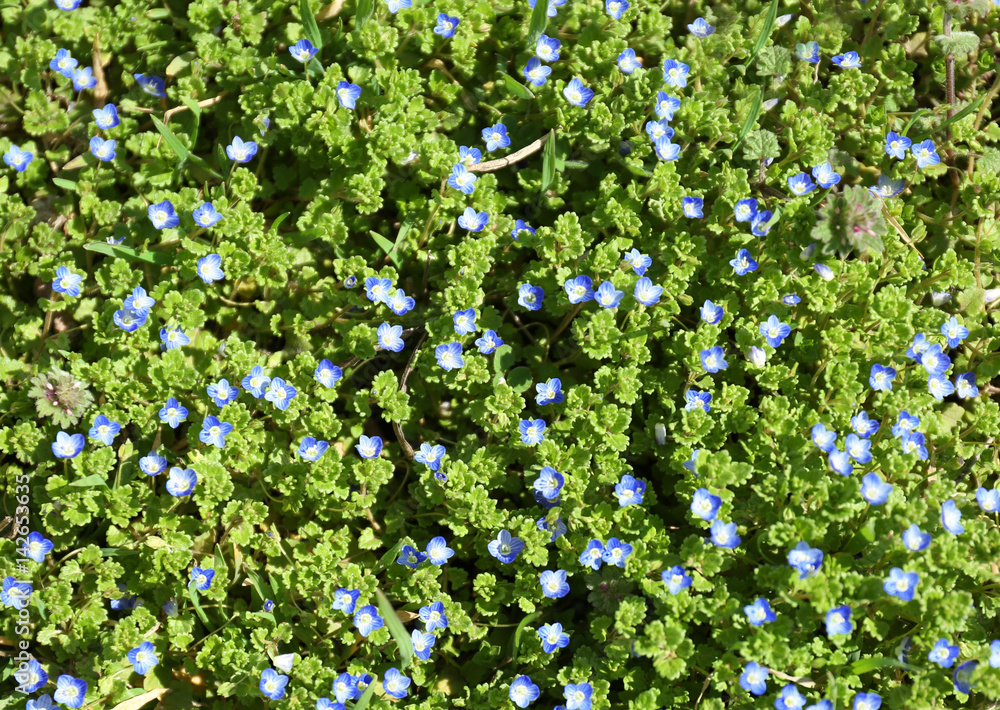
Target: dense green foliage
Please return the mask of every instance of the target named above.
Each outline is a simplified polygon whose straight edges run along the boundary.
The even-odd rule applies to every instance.
[[[771,708],[789,682],[812,704],[851,708],[858,692],[877,693],[891,710],[996,706],[1000,683],[989,645],[1000,636],[1000,521],[976,495],[998,487],[1000,243],[999,9],[984,1],[633,2],[618,20],[597,0],[567,0],[547,21],[524,1],[421,0],[392,14],[384,1],[87,1],[72,11],[32,0],[0,5],[0,154],[16,146],[35,155],[24,170],[0,165],[0,462],[6,534],[38,531],[55,546],[41,564],[19,557],[17,537],[0,537],[0,572],[32,584],[25,626],[12,605],[2,607],[3,645],[28,641],[53,691],[61,674],[87,681],[86,708],[108,708],[153,690],[164,708],[262,708],[261,675],[281,654],[296,654],[285,696],[271,706],[312,709],[342,672],[375,677],[354,707],[511,707],[510,683],[527,674],[542,692],[533,708],[566,704],[565,684],[591,683],[593,708]],[[868,461],[839,476],[811,438],[817,422],[846,438],[859,411],[880,422]],[[920,332],[952,358],[946,381],[972,372],[979,396],[934,395],[930,367],[905,354]],[[482,149],[484,163],[536,143],[528,156],[479,176],[471,195],[447,185],[461,145]],[[681,99],[670,124],[680,157],[667,161],[645,132],[660,90]],[[193,494],[176,497],[138,463],[151,451],[198,474]],[[418,609],[442,600],[449,620],[426,661],[412,656]],[[720,546],[690,505],[700,487],[721,498],[718,520],[736,523],[740,544]],[[394,620],[365,637],[332,601],[342,587]],[[91,436],[78,456],[54,456],[58,431],[87,434],[99,414],[122,426],[109,447]],[[563,283],[582,274],[625,293],[618,308],[570,301]],[[298,390],[284,410],[239,386],[255,365]],[[886,154],[887,132],[933,142],[941,162],[924,167]],[[533,86],[523,72],[542,32],[562,42],[545,84]],[[591,569],[579,561],[590,540],[631,544],[626,564]],[[416,300],[402,316],[366,297],[365,279],[378,276]],[[645,275],[664,292],[649,308],[632,296],[639,276],[622,258],[633,248],[653,259]],[[421,550],[437,535],[456,553],[445,565],[397,563],[403,544]],[[62,48],[94,71],[95,87],[81,90],[49,64]],[[829,161],[840,183],[796,196],[787,180]],[[545,508],[532,489],[545,465],[565,477],[556,507]],[[903,411],[920,418],[924,459],[891,432]],[[119,323],[137,286],[157,302],[132,333]],[[884,585],[893,567],[920,575],[912,602],[887,593]],[[486,547],[504,529],[525,542],[518,559],[503,565]],[[814,575],[789,567],[788,553],[802,541],[826,555]],[[752,197],[774,214],[769,226],[734,219],[736,202]],[[751,661],[771,670],[766,696],[751,695],[739,679]],[[614,487],[627,474],[647,483],[642,502],[621,506]],[[894,486],[885,503],[870,505],[860,483],[871,472]],[[233,424],[222,448],[198,438],[207,416]],[[391,667],[413,678],[405,700],[393,700],[381,683]],[[845,604],[853,610],[851,633],[827,634],[826,612]],[[537,628],[560,622],[570,645],[546,654]],[[159,664],[138,676],[126,654],[151,641]],[[446,447],[439,475],[412,457],[423,442]],[[539,574],[567,570],[570,594],[548,599]],[[670,58],[690,65],[686,86],[666,86],[662,63]],[[934,536],[926,550],[908,551],[900,536],[913,523]],[[792,328],[783,344],[768,346],[762,326],[772,314]],[[170,200],[180,225],[158,230],[147,209]],[[948,670],[927,658],[941,637],[961,650]],[[60,266],[83,277],[78,297],[52,288]],[[434,349],[460,342],[465,366],[443,370]],[[487,153],[481,131],[502,122],[511,146]],[[559,377],[565,399],[539,405],[534,385]],[[225,151],[237,136],[260,147],[248,163],[233,162]],[[523,444],[518,423],[539,418],[548,424],[540,444]],[[766,598],[777,619],[751,626],[743,607]],[[221,409],[205,391],[224,377],[239,394]],[[401,350],[386,349],[376,332],[381,323],[403,326]],[[117,156],[105,163],[89,150],[93,135],[116,140]],[[661,574],[679,564],[693,584],[673,595]],[[175,428],[157,415],[171,397],[190,412]],[[9,666],[0,707],[25,707]],[[121,124],[99,131],[92,110],[116,104]],[[313,377],[323,358],[344,369],[332,388]],[[373,459],[357,455],[360,436],[380,436],[386,448]],[[563,91],[575,77],[596,94],[581,107]],[[475,308],[477,333],[457,335],[453,315]],[[199,228],[191,212],[210,201],[224,218]],[[942,504],[954,500],[965,532],[942,527]],[[954,316],[969,334],[950,348],[940,328]],[[952,671],[973,659],[970,696],[958,691]],[[888,390],[868,383],[873,364],[898,372]],[[331,444],[316,462],[299,453],[307,435]],[[457,224],[468,206],[489,217],[478,233]],[[165,98],[143,91],[135,75],[165,77]],[[870,194],[881,177],[906,182],[898,197]],[[305,37],[320,51],[304,64],[287,49]],[[506,344],[484,356],[474,341],[492,329]],[[225,278],[204,279],[199,263],[218,253]],[[707,373],[703,353],[719,345],[729,366]],[[452,38],[434,32],[439,12],[461,19]],[[625,74],[615,63],[630,47],[646,67]],[[740,276],[729,262],[744,248],[759,266]],[[191,342],[166,349],[160,328],[182,330]],[[540,310],[526,308],[521,284],[544,290]],[[721,322],[705,322],[699,309],[707,299],[724,308]],[[193,567],[216,571],[207,590],[191,586]],[[857,50],[861,68],[839,68],[830,57]],[[685,216],[683,197],[702,197],[704,218]],[[361,87],[354,109],[337,92],[341,81]],[[701,15],[717,30],[701,38],[686,27]],[[711,392],[710,406],[684,406],[691,392]],[[537,521],[567,526],[556,540]],[[817,41],[819,63],[801,59]]]

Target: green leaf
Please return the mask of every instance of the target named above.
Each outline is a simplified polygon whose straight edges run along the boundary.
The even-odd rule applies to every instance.
[[[133,248],[120,245],[113,245],[106,242],[92,242],[84,245],[85,250],[101,253],[106,255],[133,261],[140,261],[152,264],[163,265],[174,264],[174,256],[164,252],[158,252],[148,251],[140,253]]]
[[[357,11],[355,17],[355,31],[359,31],[367,22],[373,14],[375,9],[374,0],[359,0]]]
[[[555,130],[551,130],[548,141],[547,141],[543,151],[543,157],[542,176],[540,190],[543,194],[554,178],[556,158],[556,135]]]
[[[549,0],[537,0],[530,17],[528,36],[526,40],[527,46],[533,49],[541,36],[545,30],[547,23],[547,13]]]
[[[376,589],[377,604],[388,628],[399,650],[401,667],[405,668],[409,666],[413,656],[412,640],[405,627],[398,617],[390,602],[381,590]]]
[[[745,159],[753,161],[770,158],[777,158],[780,154],[780,148],[776,135],[770,131],[766,130],[751,131],[747,136],[746,143],[743,148],[743,155]]]
[[[269,585],[257,574],[244,565],[244,570],[253,588],[262,602],[272,598],[273,595]]]
[[[533,99],[534,95],[528,88],[509,75],[507,74],[503,74],[506,84],[509,91],[516,96],[523,99]]]
[[[322,42],[320,32],[314,15],[312,11],[308,0],[300,0],[300,12],[303,25],[306,36],[316,49],[322,49]]]
[[[523,618],[516,628],[512,641],[511,657],[512,663],[516,664],[517,661],[519,645],[524,628],[535,620],[540,617],[541,613],[540,611],[530,614]]]
[[[880,668],[889,667],[894,667],[908,669],[912,669],[916,668],[915,666],[904,664],[893,658],[875,657],[857,660],[851,664],[850,669],[851,674],[858,675],[864,674]]]
[[[64,189],[73,192],[78,192],[78,187],[76,182],[60,178],[53,178],[52,181],[54,184]]]
[[[166,125],[155,116],[151,116],[154,125],[160,133],[167,145],[178,157],[179,161],[184,161],[190,156],[189,152],[182,142],[177,137]]]
[[[69,486],[81,488],[88,488],[101,487],[108,488],[107,482],[105,476],[100,474],[93,474],[84,478],[73,481],[68,484]]]
[[[531,371],[525,367],[515,367],[509,374],[506,379],[511,388],[518,392],[522,392],[528,389],[532,383],[532,378]]]
[[[763,104],[763,91],[758,88],[753,101],[735,142],[732,147],[733,153],[750,132],[755,124],[760,114]]]
[[[190,66],[191,62],[197,58],[197,52],[193,51],[188,51],[174,58],[166,67],[165,71],[166,77],[175,77]]]
[[[761,32],[758,36],[751,53],[745,65],[748,70],[769,38],[776,22],[778,10],[779,0],[771,0],[771,2]]]
[[[272,223],[268,230],[268,234],[272,236],[276,234],[279,227],[285,219],[289,217],[291,213],[289,212],[285,212],[278,216]]]
[[[352,710],[365,710],[369,704],[374,692],[375,687],[378,680],[378,676],[372,673],[372,680],[362,695],[354,705]]]
[[[207,629],[211,630],[211,625],[206,614],[200,604],[199,594],[195,585],[192,583],[187,586],[189,599],[191,600],[194,610]]]
[[[369,231],[370,234],[379,246],[387,255],[391,254],[394,248],[394,244],[386,238],[379,234],[373,231]]]
[[[496,373],[500,374],[506,371],[514,365],[515,359],[513,354],[513,350],[510,345],[505,344],[497,348],[494,354],[494,368]]]
[[[379,572],[387,568],[398,555],[404,543],[402,539],[401,539],[381,557],[378,566],[375,571]]]
[[[978,110],[989,94],[985,92],[975,100],[964,107],[950,118],[939,124],[929,131],[912,138],[913,144],[922,141],[934,134],[962,120],[973,112]]]

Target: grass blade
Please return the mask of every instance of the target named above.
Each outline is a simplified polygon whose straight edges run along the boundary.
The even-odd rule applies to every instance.
[[[73,181],[68,180],[61,178],[53,178],[52,182],[59,187],[72,192],[77,192],[77,183]]]
[[[353,710],[365,710],[369,704],[374,692],[375,686],[379,678],[374,674],[372,674],[372,680],[360,698],[353,706]]]
[[[527,45],[533,51],[538,40],[545,30],[547,23],[548,0],[536,0],[535,6],[530,17],[529,30],[527,38]]]
[[[314,15],[310,8],[309,0],[300,0],[300,11],[302,18],[303,25],[306,36],[316,49],[322,49],[322,44],[320,32]]]
[[[355,18],[355,31],[359,30],[364,26],[374,13],[374,0],[359,0]]]
[[[912,138],[913,144],[924,140],[933,134],[947,128],[968,116],[974,111],[976,111],[985,100],[989,94],[983,94],[974,101],[969,104],[949,118],[929,131]]]
[[[513,637],[511,655],[512,663],[516,664],[520,640],[523,632],[526,626],[536,620],[541,614],[541,612],[535,612],[523,618],[516,629]]]
[[[155,116],[151,116],[152,121],[168,146],[177,156],[180,161],[186,160],[189,156],[189,152],[183,144],[172,131]]]
[[[543,194],[553,180],[556,166],[556,135],[555,130],[551,130],[548,141],[547,141],[543,151],[543,160],[541,186],[541,191]]]
[[[768,40],[776,22],[778,10],[778,0],[772,0],[768,9],[763,28],[754,45],[752,52],[745,65],[748,70]]]
[[[399,619],[390,602],[381,590],[376,589],[377,604],[388,628],[399,650],[401,665],[403,669],[407,668],[412,660],[413,652],[412,641],[403,624]]]
[[[195,585],[192,582],[188,587],[188,595],[196,613],[207,629],[211,632],[212,626],[209,621],[207,616],[201,606],[197,589]]]
[[[533,99],[534,95],[528,88],[509,75],[507,74],[503,74],[506,84],[509,91],[516,96],[523,99]]]
[[[106,255],[133,261],[140,261],[152,264],[161,265],[168,265],[174,263],[174,258],[171,254],[160,252],[145,252],[139,253],[135,249],[118,245],[113,245],[106,242],[94,242],[83,245],[85,250],[101,253]]]
[[[733,145],[731,150],[735,153],[736,148],[739,146],[755,125],[763,105],[763,92],[759,87],[746,118],[741,128],[736,141]]]

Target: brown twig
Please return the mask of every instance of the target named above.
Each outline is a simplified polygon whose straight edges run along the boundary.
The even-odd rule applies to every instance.
[[[167,125],[172,117],[178,113],[190,110],[187,104],[182,104],[166,111],[163,116],[163,124]],[[230,92],[223,91],[215,97],[198,102],[197,105],[200,108],[205,108],[216,104]],[[158,139],[156,147],[159,148],[162,138],[162,134]]]
[[[103,70],[103,59],[99,47],[100,32],[98,32],[93,42],[92,63],[93,74],[96,81],[96,85],[92,93],[94,101],[94,105],[98,108],[103,108],[106,100],[109,95],[109,90]]]
[[[403,393],[407,393],[407,380],[413,369],[417,354],[422,344],[428,335],[425,330],[417,342],[401,378],[399,392]],[[412,447],[406,440],[399,422],[393,421],[393,427],[397,440],[400,445],[407,460],[412,461],[414,458],[414,451]]]
[[[551,131],[527,146],[510,155],[497,159],[469,166],[468,169],[471,172],[490,172],[498,170],[517,162],[539,151],[549,138],[553,135],[554,131]]]

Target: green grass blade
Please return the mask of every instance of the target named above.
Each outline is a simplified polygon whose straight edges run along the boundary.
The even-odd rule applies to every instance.
[[[390,602],[381,590],[376,589],[377,605],[394,640],[399,650],[401,665],[404,669],[408,667],[413,657],[413,648],[411,638],[403,624],[399,619]]]
[[[94,242],[83,245],[85,250],[96,252],[115,257],[133,261],[139,261],[159,265],[168,265],[174,263],[174,257],[170,254],[162,252],[150,252],[150,251],[139,253],[135,249],[119,245],[113,245],[106,242]]]
[[[979,109],[980,105],[984,102],[988,94],[983,94],[974,101],[970,103],[952,116],[936,126],[929,131],[912,138],[913,143],[921,142],[936,133],[949,127],[962,120],[973,112]]]
[[[322,49],[322,42],[320,32],[314,15],[312,11],[308,0],[300,0],[300,11],[304,29],[306,36],[316,49]]]
[[[372,674],[372,680],[360,698],[353,706],[353,710],[365,710],[368,706],[373,695],[378,678],[375,674]]]
[[[374,0],[359,0],[358,6],[355,18],[355,31],[359,30],[364,26],[374,13]]]
[[[517,627],[513,636],[511,654],[512,663],[516,664],[521,637],[526,626],[540,617],[541,612],[535,612],[525,617],[524,617]]]
[[[509,91],[516,96],[523,99],[533,99],[534,95],[528,88],[509,75],[504,73],[504,80]]]
[[[746,137],[753,128],[760,114],[763,104],[763,90],[758,88],[757,92],[735,142],[732,147],[733,153]]]
[[[556,167],[556,133],[552,129],[543,151],[543,160],[541,186],[540,186],[542,194],[553,181]]]
[[[529,30],[527,38],[527,46],[533,51],[538,40],[545,30],[547,23],[547,13],[549,0],[537,0],[530,17]]]
[[[768,40],[776,22],[778,11],[779,0],[772,0],[769,7],[761,32],[757,38],[750,56],[745,65],[748,70]]]
[[[189,152],[183,144],[172,131],[155,116],[151,116],[152,121],[168,146],[177,156],[179,160],[183,161],[189,157]]]

